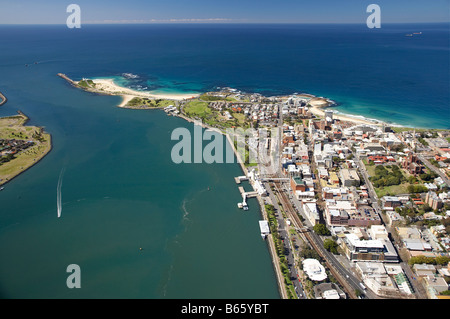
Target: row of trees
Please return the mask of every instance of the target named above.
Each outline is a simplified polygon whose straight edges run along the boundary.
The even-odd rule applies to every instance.
[[[421,193],[426,192],[429,190],[423,185],[408,185],[407,189],[408,193]]]
[[[446,256],[428,257],[421,255],[417,256],[415,256],[410,258],[408,262],[412,267],[415,264],[428,264],[446,266],[450,261],[450,257]]]
[[[295,298],[293,292],[293,284],[290,278],[290,274],[286,257],[284,252],[284,248],[283,243],[279,235],[278,230],[278,223],[275,214],[275,209],[273,205],[265,205],[270,231],[271,231],[279,261],[281,271],[283,274],[284,280],[287,288],[286,290],[288,294],[289,299]]]

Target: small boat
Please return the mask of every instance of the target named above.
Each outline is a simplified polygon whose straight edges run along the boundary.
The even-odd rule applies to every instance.
[[[410,34],[406,34],[405,36],[412,37],[414,35]]]
[[[0,191],[5,189],[4,188],[4,187],[0,187]]]

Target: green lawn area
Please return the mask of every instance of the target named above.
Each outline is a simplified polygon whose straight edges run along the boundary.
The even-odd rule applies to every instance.
[[[148,108],[157,107],[166,107],[170,105],[175,105],[175,101],[171,100],[159,99],[153,99],[147,98],[135,97],[129,101],[126,105],[126,106],[131,107],[150,107]]]
[[[407,187],[410,185],[408,182],[404,182],[398,185],[385,186],[381,187],[374,187],[375,191],[376,192],[378,197],[382,197],[388,195],[393,195],[404,194],[408,193]],[[365,165],[367,171],[370,177],[375,176],[375,169],[376,165]],[[410,176],[403,169],[402,172],[405,176]]]
[[[374,188],[376,193],[379,198],[387,195],[391,195],[406,194],[408,193],[407,187],[411,184],[408,183],[403,183],[399,185],[397,185],[387,186],[378,188]]]
[[[244,127],[246,123],[246,118],[244,114],[243,113],[231,112],[230,113],[233,117],[237,119],[239,126]]]
[[[78,84],[79,86],[84,88],[95,87],[95,83],[91,80],[82,80],[78,82]]]
[[[205,93],[200,96],[199,95],[199,100],[206,101],[229,101],[233,102],[237,101],[235,98],[231,97],[223,97],[211,95]]]
[[[411,131],[415,130],[417,132],[415,133],[427,132],[431,132],[446,131],[446,129],[427,129],[421,128],[403,127],[392,127],[392,130],[397,133],[403,132],[406,131]]]
[[[184,112],[189,116],[195,116],[200,117],[202,118],[207,116],[208,115],[212,114],[212,110],[208,107],[208,103],[196,100],[195,100],[188,102],[184,107]]]

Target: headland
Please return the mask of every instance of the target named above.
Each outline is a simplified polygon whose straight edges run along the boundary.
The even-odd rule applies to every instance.
[[[50,134],[45,132],[42,127],[30,126],[24,125],[28,122],[29,118],[19,110],[17,115],[0,118],[0,185],[5,184],[34,165],[50,152],[52,147]]]
[[[64,79],[74,86],[89,92],[106,95],[117,95],[122,97],[122,101],[117,107],[136,108],[159,108],[168,106],[168,103],[161,103],[162,100],[171,101],[178,101],[198,97],[200,94],[168,94],[154,93],[146,91],[139,91],[117,85],[112,79],[83,79],[80,81],[75,81],[71,79],[64,74],[59,73],[58,76]]]

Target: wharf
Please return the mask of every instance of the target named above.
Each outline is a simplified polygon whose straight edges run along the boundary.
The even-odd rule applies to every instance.
[[[244,181],[248,180],[248,177],[244,176],[239,176],[234,178],[236,179],[235,180],[236,184],[241,184],[242,181]]]
[[[6,103],[7,102],[7,98],[0,92],[0,106]]]

